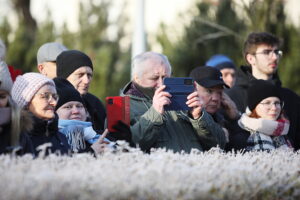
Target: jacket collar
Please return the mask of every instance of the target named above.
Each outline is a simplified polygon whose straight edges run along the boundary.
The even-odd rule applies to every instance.
[[[252,74],[252,70],[251,66],[241,66],[237,71],[237,76],[236,85],[247,88],[249,86],[249,82],[255,79],[256,79]],[[278,72],[276,72],[273,76],[270,82],[275,85],[281,87],[281,82],[278,75]]]
[[[56,113],[54,118],[50,120],[45,120],[38,118],[34,116],[33,115],[34,126],[33,124],[33,129],[30,134],[33,135],[44,135],[48,136],[56,134],[58,131],[58,117]]]
[[[123,95],[128,95],[132,97],[136,97],[144,99],[152,100],[154,93],[154,89],[152,88],[145,88],[138,85],[133,81],[132,81],[126,85],[123,90]]]

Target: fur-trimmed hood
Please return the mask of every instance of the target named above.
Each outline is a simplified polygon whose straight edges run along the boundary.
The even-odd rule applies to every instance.
[[[33,128],[33,120],[32,115],[29,111],[23,110],[21,112],[20,120],[20,124],[21,132],[30,132]]]

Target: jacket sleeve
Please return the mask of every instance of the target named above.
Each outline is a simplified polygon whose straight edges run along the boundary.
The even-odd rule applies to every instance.
[[[143,150],[147,150],[151,148],[156,141],[157,140],[160,129],[163,125],[163,117],[164,116],[159,113],[151,106],[144,114],[140,116],[133,119],[131,123],[131,125],[132,139],[134,143],[139,145],[139,147]]]
[[[195,119],[189,118],[189,119],[199,138],[202,146],[204,150],[208,150],[212,147],[216,147],[217,145],[224,150],[226,142],[225,134],[220,125],[214,121],[212,117],[204,110],[202,111],[202,115],[199,119]]]

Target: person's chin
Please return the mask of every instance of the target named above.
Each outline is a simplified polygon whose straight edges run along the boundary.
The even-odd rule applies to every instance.
[[[211,114],[215,114],[218,110],[218,107],[216,106],[208,106],[207,108],[206,106],[206,111]]]
[[[268,116],[270,120],[277,120],[278,116],[277,118],[277,115],[270,115]]]
[[[78,90],[81,95],[84,95],[88,93],[88,88],[79,88]]]
[[[55,116],[54,112],[52,113],[48,113],[43,116],[43,119],[50,120],[54,118],[55,118]]]

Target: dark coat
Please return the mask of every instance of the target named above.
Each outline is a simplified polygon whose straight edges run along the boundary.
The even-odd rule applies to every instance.
[[[86,107],[88,112],[90,116],[90,121],[92,122],[94,130],[104,130],[104,125],[106,116],[106,112],[104,107],[101,101],[95,96],[89,93],[86,94],[82,96]]]
[[[46,143],[51,143],[52,146],[47,149],[47,154],[50,152],[55,153],[57,152],[62,154],[66,154],[70,152],[70,147],[67,141],[67,138],[63,134],[58,131],[58,117],[56,116],[53,120],[49,121],[47,121],[37,118],[38,117],[33,117],[34,121],[34,125],[32,131],[30,131],[29,135],[32,141],[36,156],[39,152],[39,150],[35,149],[40,145],[42,145]]]
[[[273,78],[270,82],[280,87],[280,92],[285,105],[284,106],[284,110],[286,115],[290,121],[290,128],[288,133],[288,137],[292,144],[296,150],[300,149],[300,97],[295,93],[289,89],[281,87],[281,82],[276,72],[273,77]],[[249,84],[251,80],[256,79],[253,77],[251,67],[247,66],[241,66],[237,71],[237,78],[236,83],[234,87],[226,91],[230,97],[236,104],[238,109],[241,113],[245,112],[247,104],[247,91]]]
[[[11,134],[10,136],[11,128],[11,122],[10,122],[0,125],[0,154],[7,153],[11,153],[11,152],[16,150],[17,155],[23,155],[27,153],[31,153],[32,154],[34,153],[32,141],[31,140],[26,132],[30,130],[32,127],[32,122],[31,118],[28,114],[27,112],[23,111],[21,113],[21,130],[19,138],[19,145],[17,146],[12,146],[11,143]]]
[[[11,124],[7,124],[1,127],[2,129],[0,132],[0,154],[7,153],[14,151],[14,149],[19,148],[21,149],[16,151],[17,155],[23,155],[27,153],[29,153],[34,154],[33,145],[31,141],[31,140],[26,132],[21,132],[20,134],[19,145],[17,146],[12,146],[10,143],[10,130]]]

